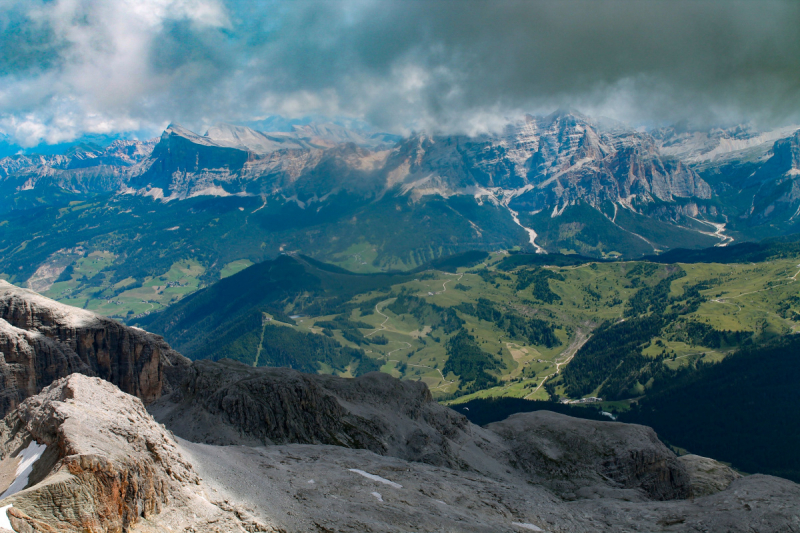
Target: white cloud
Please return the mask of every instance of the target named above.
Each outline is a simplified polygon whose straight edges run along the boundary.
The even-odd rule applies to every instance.
[[[474,2],[447,0],[409,2],[398,0],[59,0],[0,0],[0,117],[0,131],[24,145],[69,140],[82,134],[146,130],[154,132],[172,120],[197,129],[208,123],[245,121],[271,114],[348,116],[397,132],[423,130],[477,133],[498,128],[521,112],[546,112],[560,106],[635,123],[656,123],[687,118],[705,122],[746,120],[797,121],[800,77],[796,64],[800,51],[800,3],[793,0],[765,0],[761,2],[672,0],[666,1],[589,0]]]

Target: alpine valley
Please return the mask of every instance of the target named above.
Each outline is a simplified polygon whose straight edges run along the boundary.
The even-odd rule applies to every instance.
[[[324,123],[294,126],[292,131],[262,132],[229,124],[212,127],[202,136],[171,124],[158,140],[116,141],[105,147],[79,143],[63,155],[19,155],[0,159],[0,262],[4,278],[73,304],[124,319],[160,308],[199,287],[284,251],[294,251],[359,272],[412,269],[436,258],[468,250],[520,249],[524,251],[574,253],[596,258],[633,258],[677,248],[701,248],[794,233],[800,228],[800,134],[792,127],[764,133],[744,127],[698,131],[677,127],[640,131],[606,119],[592,119],[575,112],[560,111],[545,117],[526,116],[498,133],[475,136],[433,136],[422,133],[403,138]]]

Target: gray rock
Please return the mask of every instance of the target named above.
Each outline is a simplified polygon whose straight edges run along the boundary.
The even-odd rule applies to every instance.
[[[436,531],[459,532],[523,532],[541,530],[551,533],[699,532],[758,533],[800,532],[800,486],[789,481],[767,476],[751,476],[737,481],[727,490],[709,497],[692,500],[651,501],[645,500],[631,501],[612,495],[590,499],[566,501],[524,477],[509,477],[505,479],[377,455],[371,452],[324,445],[286,445],[262,447],[216,446],[180,442],[185,456],[194,464],[208,491],[216,497],[233,501],[286,531],[385,532]],[[354,469],[378,478],[368,478]]]
[[[324,444],[371,451],[377,454],[501,478],[522,476],[570,499],[612,496],[633,501],[690,497],[689,475],[674,454],[660,442],[651,428],[621,423],[587,421],[544,411],[518,414],[484,429],[469,423],[464,416],[433,401],[425,384],[398,380],[380,372],[353,379],[305,374],[286,368],[253,368],[231,361],[218,362],[196,361],[187,372],[184,382],[175,392],[148,407],[151,413],[180,437],[195,442],[220,445]]]
[[[188,440],[212,444],[278,444],[287,443],[328,444],[370,450],[376,453],[439,465],[456,466],[471,461],[457,451],[460,442],[467,440],[471,425],[464,416],[435,402],[426,386],[422,383],[398,380],[377,371],[354,379],[345,379],[332,376],[305,374],[286,368],[253,368],[234,361],[213,362],[200,360],[186,370],[183,382],[172,395],[167,395],[149,407],[150,412],[179,436]]]
[[[693,497],[701,497],[717,493],[726,489],[734,481],[741,478],[743,476],[726,465],[712,459],[691,454],[679,457],[678,459],[685,468],[689,476]]]
[[[0,501],[0,508],[12,504],[7,516],[17,533],[65,531],[197,532],[289,532],[322,531],[348,532],[467,531],[528,532],[711,532],[800,532],[800,486],[782,479],[759,475],[738,479],[722,492],[696,499],[653,501],[640,488],[619,489],[636,476],[624,476],[605,484],[583,485],[585,495],[569,502],[532,477],[533,463],[517,467],[509,462],[498,468],[473,469],[438,466],[358,449],[322,444],[290,444],[263,446],[223,446],[177,441],[148,415],[140,401],[100,379],[74,375],[52,385],[8,415],[0,426],[0,472],[19,461],[19,452],[33,439],[48,448],[35,464],[26,489]],[[493,425],[502,433],[518,428],[534,442],[526,448],[543,447],[558,458],[562,474],[570,476],[581,468],[606,469],[603,454],[623,471],[638,473],[637,484],[654,472],[653,462],[626,462],[624,451],[664,453],[645,428],[607,422],[591,422],[545,413],[536,417],[517,417],[505,426]],[[411,414],[402,409],[406,397],[413,403],[423,389],[417,386],[408,389],[376,375],[360,380],[330,379],[319,392],[367,417],[385,411],[383,420],[421,423],[430,416],[442,423],[437,409],[427,408],[424,393]],[[463,449],[488,463],[500,464],[495,455],[511,454],[527,440],[524,434],[510,436],[511,447],[503,448],[500,435],[467,423],[460,433],[480,442],[480,446],[461,439]],[[278,394],[302,384],[303,376],[295,377]],[[313,405],[308,395],[284,399],[310,402],[298,412]],[[257,372],[252,379],[263,384],[271,382]],[[592,482],[597,481],[597,471],[587,474]],[[622,452],[607,449],[618,444]],[[571,457],[579,464],[566,464]],[[580,442],[591,436],[595,442]]]
[[[24,489],[0,500],[0,507],[12,506],[7,510],[7,517],[17,533],[54,532],[79,532],[166,531],[165,526],[180,528],[195,527],[194,531],[239,531],[276,531],[235,508],[225,509],[202,498],[199,478],[170,433],[152,419],[139,399],[124,393],[112,384],[100,379],[74,374],[57,381],[37,395],[26,400],[0,422],[0,472],[18,466],[21,452],[32,443],[46,446],[45,451],[34,464]]]
[[[0,416],[3,416],[26,398],[32,396],[57,379],[77,372],[87,375],[100,377],[147,402],[157,399],[162,393],[171,391],[171,378],[180,368],[189,364],[188,360],[170,348],[162,338],[137,328],[132,328],[85,310],[61,304],[38,294],[0,280]]]
[[[633,424],[584,420],[546,411],[516,414],[503,421],[490,424],[486,428],[505,438],[516,460],[516,466],[527,474],[532,480],[546,485],[567,498],[590,498],[599,496],[611,489],[637,489],[643,491],[647,497],[658,500],[685,498],[691,495],[690,480],[685,468],[672,452],[658,439],[652,428]],[[625,498],[635,498],[635,492],[623,492]]]

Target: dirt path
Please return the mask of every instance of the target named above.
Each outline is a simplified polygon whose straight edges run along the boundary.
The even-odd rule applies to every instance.
[[[432,367],[425,365],[423,365],[408,363],[408,366],[416,367],[421,368],[427,368],[432,370],[436,370],[440,375],[443,382],[430,390],[438,389],[445,386],[449,386],[451,384],[455,381],[447,381],[440,369]]]
[[[450,278],[443,282],[443,290],[435,293],[436,294],[441,294],[445,292],[446,292],[446,284],[454,280],[453,278]],[[458,275],[460,276],[454,281],[460,281],[462,278],[464,274],[462,273]],[[455,276],[457,274],[446,273],[448,272],[442,272],[446,275],[451,275]]]
[[[262,350],[263,344],[263,340],[267,323],[262,317],[262,330],[259,343],[257,350],[256,356],[252,367],[257,367],[260,358],[260,354]]]
[[[721,298],[711,300],[712,302],[721,303],[731,303],[726,301],[732,299],[739,298],[746,295],[754,294],[771,290],[791,284],[797,281],[797,277],[800,273],[799,269],[793,276],[788,278],[788,279],[792,280],[786,283],[771,286],[763,289],[739,294],[735,296],[728,296]]]
[[[378,326],[380,327],[365,335],[365,337],[368,337],[378,332],[387,330],[385,325],[388,321],[390,317],[382,313],[378,307],[381,303],[385,303],[390,300],[387,300],[376,304],[375,309],[376,313],[384,317],[386,319]]]
[[[413,347],[410,343],[402,341],[389,341],[392,342],[404,344],[407,346],[405,347],[401,347],[386,353],[385,357],[387,357],[388,358],[391,354],[395,352],[403,349],[407,347],[409,349],[413,349]]]

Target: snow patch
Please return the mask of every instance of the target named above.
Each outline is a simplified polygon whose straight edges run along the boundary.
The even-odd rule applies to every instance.
[[[22,490],[27,486],[30,474],[35,463],[42,455],[46,449],[46,445],[39,445],[36,441],[32,441],[25,450],[22,451],[17,458],[20,462],[17,467],[16,472],[16,478],[4,493],[0,496],[0,500],[10,496]]]
[[[4,528],[14,532],[15,530],[11,525],[7,512],[13,505],[8,505],[0,508],[0,528]]]
[[[371,492],[371,495],[375,497],[379,502],[383,502],[384,501],[380,493],[376,492]]]
[[[402,488],[402,485],[396,483],[384,478],[364,471],[359,469],[349,469],[349,471],[356,473],[371,480],[379,482],[390,486],[394,488]]]
[[[512,525],[528,530],[533,531],[545,531],[543,530],[537,526],[529,523],[526,523],[512,522]]]
[[[169,228],[165,229],[165,231],[175,231],[181,228],[179,227],[181,226],[176,226]]]

